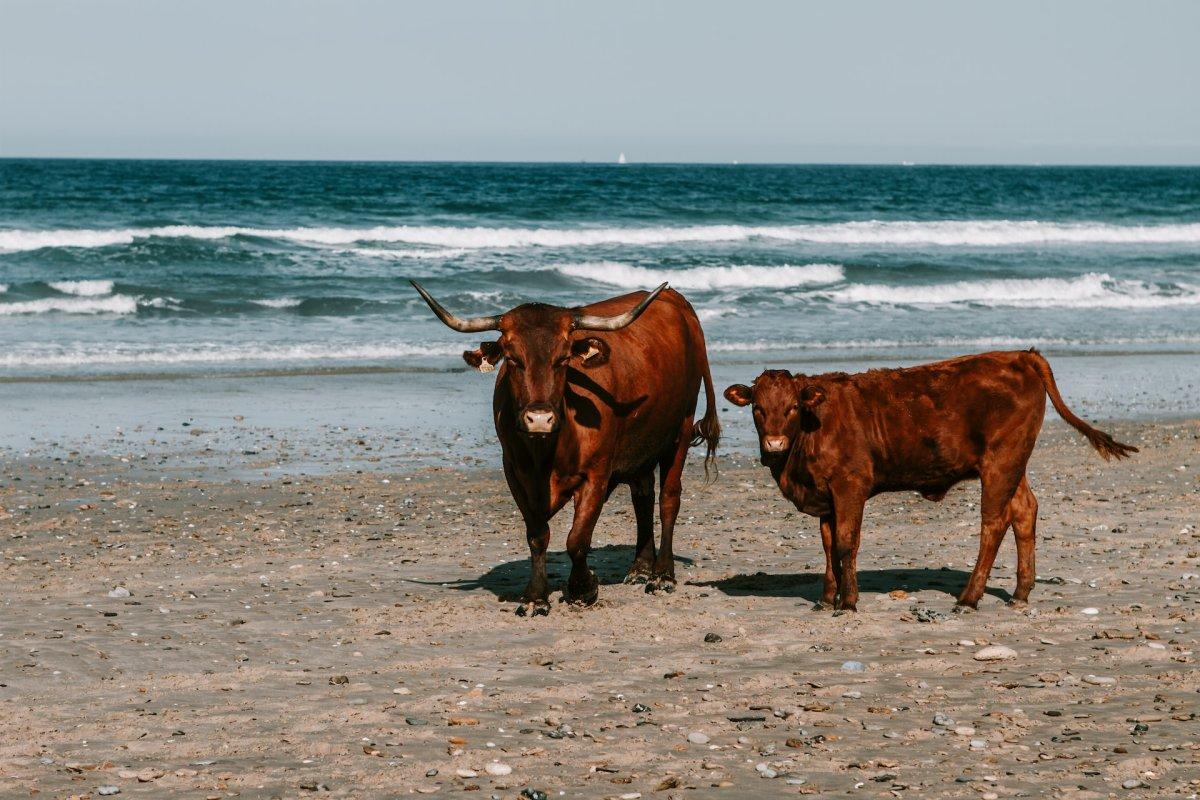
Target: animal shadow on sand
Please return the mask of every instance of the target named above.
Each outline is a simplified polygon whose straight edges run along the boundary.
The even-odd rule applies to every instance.
[[[427,582],[431,584],[462,591],[487,590],[502,600],[517,601],[530,579],[530,560],[526,557],[511,560],[494,566],[477,578],[442,582]],[[634,559],[635,549],[633,545],[607,545],[590,550],[588,562],[602,586],[622,583]],[[565,551],[552,551],[547,552],[547,579],[552,590],[565,586],[570,572],[571,562]],[[692,559],[675,555],[676,564],[691,565]]]
[[[759,572],[710,581],[687,581],[688,585],[713,588],[731,596],[796,597],[815,603],[821,598],[824,574],[820,573],[787,573],[773,574]],[[863,570],[858,572],[859,589],[863,592],[887,593],[900,588],[910,593],[925,590],[941,591],[956,598],[966,584],[970,573],[961,570],[942,568],[899,568],[895,569]],[[996,587],[989,587],[986,593],[1007,602],[1011,597],[1009,591]]]

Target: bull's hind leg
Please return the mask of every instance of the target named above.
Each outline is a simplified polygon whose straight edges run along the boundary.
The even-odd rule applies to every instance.
[[[574,516],[566,544],[567,552],[573,562],[566,593],[567,599],[574,604],[591,605],[598,598],[598,580],[586,561],[590,551],[593,532],[607,494],[608,479],[597,480],[593,477],[585,481],[575,494]]]
[[[1013,604],[1024,604],[1028,599],[1029,594],[1034,585],[1036,573],[1035,550],[1038,503],[1028,484],[1027,477],[1023,477],[1010,503],[1009,512],[1016,542],[1017,556],[1017,576],[1016,587],[1013,597]]]
[[[1010,522],[1010,505],[1024,471],[1019,471],[984,467],[981,471],[981,536],[977,560],[967,584],[957,602],[956,611],[974,610],[986,588],[986,584],[997,553]]]
[[[661,536],[652,579],[647,586],[647,592],[673,592],[676,584],[673,551],[673,533],[680,506],[682,487],[682,475],[690,443],[691,432],[693,428],[693,418],[689,416],[684,422],[674,453],[660,463],[660,510]]]
[[[654,539],[654,473],[652,470],[630,481],[631,498],[636,519],[637,533],[637,540],[635,557],[624,580],[625,583],[645,583],[651,578],[655,562],[656,549]]]

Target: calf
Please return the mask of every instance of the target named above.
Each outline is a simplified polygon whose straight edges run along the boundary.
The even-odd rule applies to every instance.
[[[956,482],[977,478],[981,481],[981,539],[977,562],[955,610],[974,609],[984,590],[996,554],[1007,528],[1013,527],[1017,545],[1017,579],[1013,602],[1024,604],[1034,583],[1037,503],[1024,473],[1043,421],[1047,393],[1060,417],[1085,436],[1103,458],[1124,458],[1138,449],[1118,442],[1074,415],[1062,400],[1046,358],[1033,349],[1021,352],[993,352],[903,369],[873,370],[859,374],[794,375],[784,370],[765,370],[751,385],[730,385],[723,395],[736,406],[752,405],[764,465],[769,467],[783,495],[805,513],[819,517],[826,567],[822,597],[817,607],[855,610],[858,598],[856,563],[865,500],[881,492],[914,490],[931,500],[940,500]]]

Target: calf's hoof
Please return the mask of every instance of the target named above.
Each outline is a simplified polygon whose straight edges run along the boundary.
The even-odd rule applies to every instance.
[[[674,592],[676,587],[676,581],[673,577],[663,576],[658,576],[653,578],[647,583],[645,591],[650,594],[669,594]]]
[[[977,602],[968,602],[959,600],[953,608],[953,612],[957,614],[969,614],[977,611]]]
[[[1006,604],[1009,607],[1015,609],[1025,609],[1028,605],[1027,599],[1022,598],[1015,598],[1015,597],[1008,600]]]
[[[835,607],[832,602],[824,600],[818,600],[812,607],[813,612],[819,612],[831,610]]]
[[[516,608],[515,612],[518,616],[525,617],[548,616],[550,612],[550,605],[548,600],[533,600],[523,602]]]

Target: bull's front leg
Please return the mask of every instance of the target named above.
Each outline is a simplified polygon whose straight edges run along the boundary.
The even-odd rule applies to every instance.
[[[531,578],[521,598],[521,603],[516,612],[522,616],[548,615],[550,608],[548,597],[549,593],[546,566],[546,557],[550,536],[549,524],[545,521],[540,523],[527,521],[526,526],[527,541],[530,549],[531,571]]]
[[[574,515],[571,529],[566,542],[566,548],[572,563],[566,594],[567,599],[574,604],[591,605],[596,601],[598,594],[598,580],[588,565],[587,556],[590,551],[593,532],[607,494],[607,480],[598,480],[590,476],[575,493]]]

